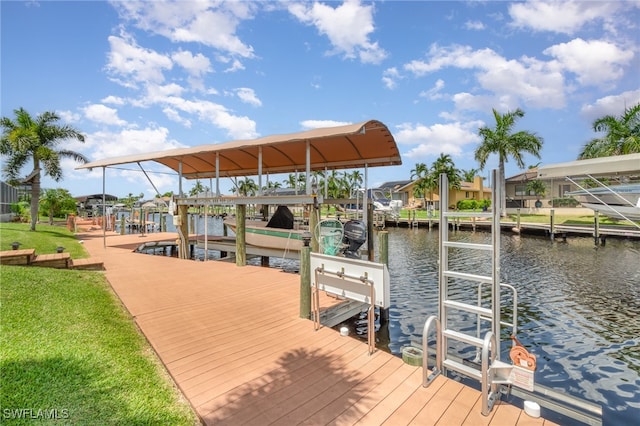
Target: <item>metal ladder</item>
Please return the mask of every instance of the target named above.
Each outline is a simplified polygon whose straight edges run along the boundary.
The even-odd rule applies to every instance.
[[[513,365],[500,361],[501,297],[500,268],[500,185],[496,185],[498,173],[493,169],[492,178],[492,212],[473,213],[473,217],[492,218],[491,244],[485,244],[449,241],[449,219],[469,217],[469,213],[462,213],[448,210],[448,177],[444,174],[440,175],[439,270],[439,316],[431,316],[426,320],[423,332],[423,386],[427,386],[441,373],[452,371],[481,381],[482,401],[482,414],[487,416],[500,396],[499,384],[510,384],[509,376]],[[451,248],[473,251],[482,251],[491,253],[491,275],[483,275],[453,270],[449,262],[449,252]],[[449,291],[451,280],[460,280],[478,284],[478,299],[466,301],[452,299]],[[475,361],[480,363],[479,367],[473,363],[465,362],[451,352],[449,346],[449,342],[460,342],[467,346],[475,347],[478,355]],[[467,313],[478,322],[477,333],[470,334],[456,327],[450,317],[456,313]],[[428,339],[431,329],[435,326],[436,332],[436,364],[431,374],[427,376],[428,358]],[[482,305],[480,296],[483,285],[490,285],[490,308]],[[490,329],[482,339],[480,336],[480,322],[483,320],[489,323]],[[515,332],[516,320],[514,315],[512,326]],[[514,304],[517,303],[514,291]]]

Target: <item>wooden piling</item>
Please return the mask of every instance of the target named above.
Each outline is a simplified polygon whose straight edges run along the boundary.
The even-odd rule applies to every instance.
[[[600,232],[599,223],[599,212],[596,210],[594,210],[594,240],[596,247],[599,243]]]
[[[311,282],[310,257],[311,247],[305,245],[302,248],[300,254],[300,292],[299,290],[300,298],[300,318],[309,319],[311,310]]]
[[[385,264],[388,268],[389,263],[388,244],[388,231],[380,231],[378,236],[379,240],[379,263]],[[389,309],[381,308],[379,309],[380,313],[379,318],[381,325],[388,323],[389,319]]]
[[[246,205],[240,204],[236,206],[236,266],[246,266],[246,242],[245,235]]]
[[[554,235],[555,231],[554,226],[555,228],[555,214],[554,209],[550,209],[550,236],[552,240],[554,239]]]

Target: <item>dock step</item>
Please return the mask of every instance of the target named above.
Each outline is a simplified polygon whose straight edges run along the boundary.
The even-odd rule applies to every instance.
[[[78,270],[86,270],[101,271],[105,269],[103,261],[97,259],[88,258],[84,259],[72,259],[70,265],[71,269]]]
[[[62,269],[69,268],[71,260],[70,254],[67,252],[62,253],[46,254],[36,255],[31,262],[31,266],[35,266],[48,267]]]
[[[450,278],[456,278],[465,280],[491,284],[493,281],[492,277],[474,274],[460,272],[449,270],[443,271],[443,276]]]
[[[492,312],[490,308],[486,308],[481,306],[450,300],[446,300],[442,303],[447,307],[453,308],[464,311],[481,315],[485,319],[491,319]]]
[[[32,261],[35,256],[35,249],[22,249],[20,250],[10,250],[0,251],[0,264],[5,265],[29,265]]]
[[[482,378],[482,374],[480,370],[473,367],[451,359],[447,359],[443,361],[443,368],[460,373],[480,381]]]
[[[476,347],[481,348],[484,343],[483,339],[450,329],[446,329],[442,331],[443,336],[463,342]]]

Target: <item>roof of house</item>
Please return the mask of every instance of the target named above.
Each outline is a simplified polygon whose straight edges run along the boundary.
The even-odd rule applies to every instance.
[[[525,182],[537,179],[538,177],[538,168],[536,167],[534,168],[528,169],[521,172],[505,179],[505,182]]]

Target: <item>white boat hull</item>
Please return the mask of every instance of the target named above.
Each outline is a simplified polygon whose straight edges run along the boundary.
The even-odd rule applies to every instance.
[[[592,203],[582,203],[582,206],[592,209],[599,212],[599,213],[615,219],[623,220],[640,221],[640,207],[625,206],[613,205],[607,205]]]
[[[245,242],[254,246],[261,247],[293,251],[300,251],[303,245],[302,238],[302,233],[305,231],[300,230],[266,227],[267,222],[263,221],[245,220]],[[236,234],[236,221],[233,219],[225,219],[224,224],[230,228]]]

